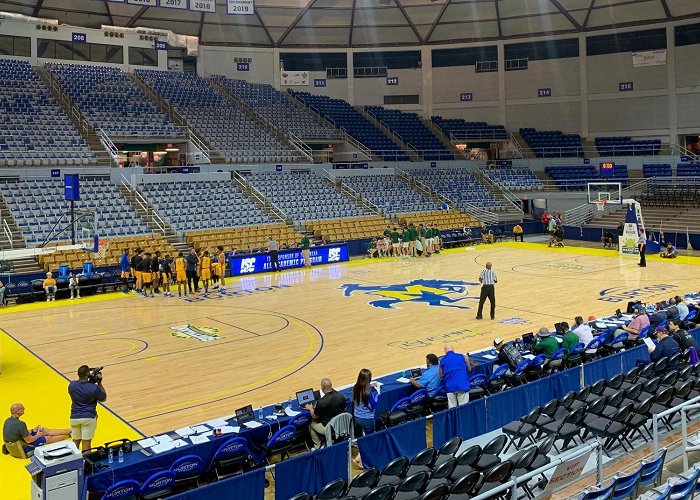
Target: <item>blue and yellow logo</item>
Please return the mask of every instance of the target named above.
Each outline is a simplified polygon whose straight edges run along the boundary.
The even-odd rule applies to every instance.
[[[353,284],[344,284],[339,288],[344,290],[344,296],[350,296],[355,292],[362,292],[367,295],[375,295],[384,298],[368,302],[371,306],[386,309],[394,309],[396,304],[410,302],[424,303],[430,306],[452,307],[462,309],[472,309],[472,307],[456,303],[466,300],[478,300],[478,296],[468,296],[468,286],[479,286],[479,283],[475,283],[460,281],[433,280],[427,279],[417,279],[403,284],[380,286]]]

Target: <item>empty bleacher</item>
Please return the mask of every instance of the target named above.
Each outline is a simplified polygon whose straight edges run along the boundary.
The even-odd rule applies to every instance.
[[[643,175],[645,178],[660,177],[672,177],[673,174],[671,164],[643,164]]]
[[[159,137],[166,138],[184,137],[184,131],[173,123],[124,72],[117,68],[81,65],[65,65],[51,64],[46,67],[64,88],[78,107],[83,111],[96,130],[103,130],[109,137]]]
[[[474,227],[479,225],[478,221],[463,213],[453,209],[447,210],[438,210],[427,212],[403,214],[398,215],[399,222],[402,224],[408,224],[413,223],[416,227],[420,224],[433,226],[437,226],[440,229],[461,229],[466,226],[470,226]]]
[[[371,203],[383,210],[385,214],[392,216],[398,214],[439,210],[439,203],[427,197],[393,175],[359,176],[343,177],[342,181]]]
[[[588,182],[620,182],[624,188],[629,184],[628,170],[626,165],[621,165],[615,164],[615,170],[614,177],[600,177],[598,169],[592,165],[550,166],[545,167],[545,171],[552,179],[560,190],[571,191],[586,190]]]
[[[209,142],[211,147],[225,156],[227,161],[236,162],[259,162],[294,161],[294,154],[276,138],[227,98],[207,80],[194,74],[145,70],[137,70],[137,75],[147,82],[158,94],[175,107],[191,126]]]
[[[254,173],[247,176],[247,180],[287,216],[296,222],[303,223],[315,220],[364,216],[363,210],[343,196],[328,181],[310,172],[302,171],[300,172],[282,172]]]
[[[389,223],[389,221],[379,216],[365,216],[359,217],[314,221],[307,223],[306,227],[308,232],[313,232],[314,236],[329,241],[342,241],[356,239],[375,237],[381,235]]]
[[[230,181],[191,181],[189,182],[166,182],[146,183],[140,186],[142,194],[169,225],[179,232],[203,229],[249,225],[268,224],[273,222]]]
[[[270,237],[275,237],[281,248],[290,247],[301,240],[301,235],[297,233],[289,225],[278,223],[251,226],[245,226],[213,230],[195,230],[187,233],[187,241],[192,244],[195,248],[212,249],[219,245],[224,246],[227,251],[233,249],[239,252],[246,252],[264,249]]]
[[[595,138],[595,144],[599,154],[603,156],[643,156],[658,155],[661,149],[661,141],[657,139],[655,140],[634,140],[628,137],[599,137]]]
[[[540,179],[536,177],[534,173],[527,167],[513,167],[493,165],[485,167],[482,171],[485,175],[500,187],[513,191],[528,190],[526,191],[543,190],[543,185]]]
[[[574,157],[583,157],[584,153],[581,142],[581,138],[579,134],[565,134],[560,131],[539,131],[533,128],[521,128],[519,132],[537,158]]]
[[[78,133],[65,113],[51,96],[28,61],[0,59],[0,167],[9,166],[42,166],[95,164],[97,160],[85,141]]]
[[[386,160],[409,161],[409,156],[371,122],[343,99],[332,99],[326,96],[313,95],[306,92],[297,92],[293,94],[308,106],[316,110],[320,115],[329,119],[336,127],[341,128],[370,150],[373,154]]]
[[[505,206],[500,200],[470,173],[466,170],[454,169],[432,169],[428,170],[411,170],[410,175],[438,193],[453,201],[460,208],[475,207],[486,210],[505,210]]]
[[[381,106],[366,106],[365,109],[369,114],[374,116],[378,120],[386,124],[392,131],[400,136],[404,143],[411,147],[425,160],[454,160],[454,154],[448,150],[438,138],[429,130],[416,113],[404,112],[398,110],[385,108]]]
[[[479,141],[491,141],[504,140],[508,139],[508,133],[503,125],[490,125],[485,122],[469,122],[463,119],[446,119],[440,116],[432,116],[431,119],[443,132],[446,136],[460,140]]]
[[[343,137],[341,132],[322,123],[318,116],[307,108],[300,106],[292,100],[290,96],[275,89],[271,85],[250,83],[242,80],[229,79],[222,76],[214,77],[227,91],[245,102],[267,121],[285,132],[293,134],[302,139],[332,140],[339,139]]]
[[[52,235],[52,241],[69,239],[70,233],[69,207],[64,195],[64,182],[60,179],[32,179],[7,181],[0,184],[0,191],[16,222],[28,246],[34,246],[44,241],[56,224],[56,230],[66,230],[61,235]],[[89,180],[81,179],[81,201],[76,203],[76,209],[87,209],[97,213],[97,229],[99,236],[107,238],[152,233],[145,223],[109,180],[95,179]],[[62,222],[57,224],[62,217]]]
[[[677,177],[700,177],[700,164],[696,163],[678,163],[676,169]]]

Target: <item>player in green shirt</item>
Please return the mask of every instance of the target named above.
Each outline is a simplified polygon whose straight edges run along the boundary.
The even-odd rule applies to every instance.
[[[300,246],[301,246],[304,263],[304,267],[311,267],[310,254],[310,241],[308,236],[304,235],[300,242]]]
[[[412,257],[416,257],[416,242],[418,233],[413,223],[411,223],[408,228],[409,232],[409,255]]]
[[[369,258],[373,258],[377,256],[377,247],[376,238],[373,238],[371,242],[369,243],[367,252],[369,257]]]
[[[407,257],[409,256],[409,251],[410,231],[406,225],[403,229],[401,249],[402,256]]]
[[[440,230],[436,227],[438,226],[433,226],[432,230],[433,242],[433,252],[435,253],[439,253],[440,251]]]
[[[390,231],[390,236],[392,243],[392,255],[396,257],[397,256],[399,255],[400,251],[399,234],[397,228],[393,228],[391,232]]]

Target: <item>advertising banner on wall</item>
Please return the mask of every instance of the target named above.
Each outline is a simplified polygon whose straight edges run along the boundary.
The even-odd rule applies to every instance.
[[[639,237],[639,226],[635,206],[633,203],[628,204],[626,216],[623,233],[620,237],[619,246],[620,255],[635,256],[639,255],[638,243]]]
[[[636,52],[632,53],[633,67],[666,65],[667,53],[666,49],[661,49],[659,50]]]
[[[310,84],[309,72],[305,71],[290,71],[282,70],[281,75],[281,85],[286,86],[309,86]]]

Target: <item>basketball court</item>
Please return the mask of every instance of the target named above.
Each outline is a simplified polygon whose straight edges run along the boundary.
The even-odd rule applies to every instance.
[[[159,297],[151,299],[120,294],[46,304],[33,304],[2,310],[2,329],[63,376],[72,380],[78,365],[103,366],[109,409],[140,432],[149,435],[227,415],[245,404],[260,406],[288,400],[298,390],[317,385],[323,376],[331,377],[336,387],[353,383],[360,369],[366,367],[377,375],[423,364],[427,353],[441,354],[443,343],[450,340],[463,353],[491,345],[493,337],[511,338],[563,320],[572,323],[575,316],[604,315],[626,307],[629,300],[655,301],[699,289],[697,259],[682,256],[672,262],[651,256],[647,269],[638,269],[635,257],[620,257],[617,251],[576,247],[550,249],[541,244],[511,242],[447,250],[430,258],[356,260],[349,263],[230,279],[227,293],[183,300]],[[478,275],[488,260],[498,275],[496,321],[475,319],[479,292]],[[64,394],[57,395],[55,412],[68,414]],[[5,375],[14,367],[4,364]],[[31,386],[42,387],[40,379]]]

